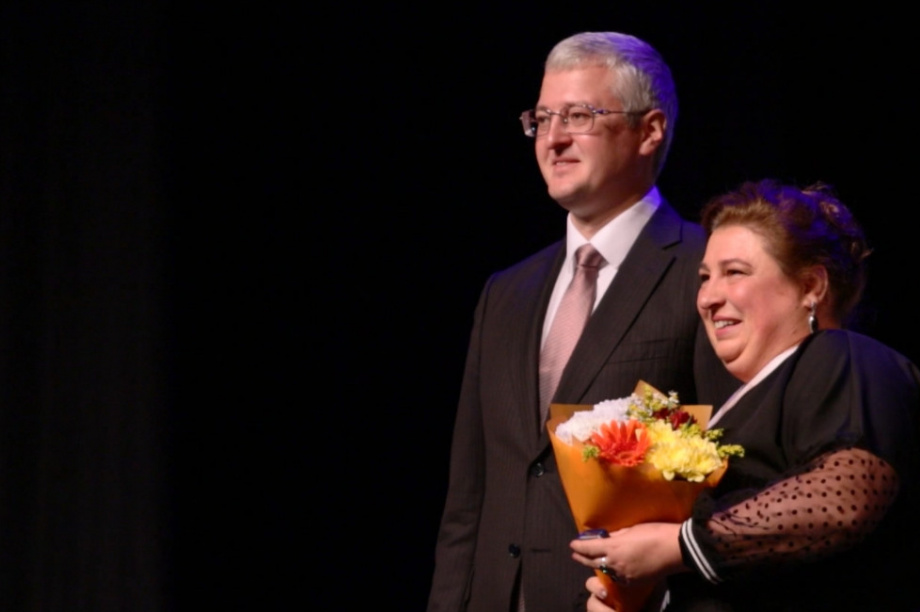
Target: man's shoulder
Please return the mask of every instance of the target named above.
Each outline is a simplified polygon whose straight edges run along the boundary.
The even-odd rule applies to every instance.
[[[645,232],[649,237],[662,245],[686,250],[703,252],[707,238],[705,231],[700,225],[681,216],[666,200],[662,199],[661,204],[645,228]]]
[[[680,218],[680,232],[681,236],[679,244],[681,248],[701,255],[705,251],[707,240],[707,236],[705,231],[699,224]]]
[[[542,272],[546,273],[553,267],[557,260],[564,255],[565,247],[565,240],[560,240],[542,249],[507,267],[496,272],[492,277],[499,278],[513,278],[521,276],[531,276]]]
[[[481,301],[498,302],[521,305],[538,300],[558,272],[565,255],[565,241],[559,241],[507,267],[494,272],[490,275],[483,288],[481,296]]]
[[[660,206],[646,224],[630,251],[630,259],[637,261],[653,257],[671,261],[675,260],[685,262],[695,270],[702,258],[705,249],[707,237],[701,226],[682,217],[663,200]]]
[[[698,263],[705,249],[707,238],[705,231],[700,225],[684,218],[666,201],[662,200],[660,205],[640,234],[636,241],[647,241],[652,246],[667,251],[676,256],[691,259],[695,267]],[[517,279],[547,276],[552,274],[556,266],[560,264],[565,252],[565,240],[563,239],[549,245],[517,262],[494,273],[491,278],[491,282],[508,282]]]

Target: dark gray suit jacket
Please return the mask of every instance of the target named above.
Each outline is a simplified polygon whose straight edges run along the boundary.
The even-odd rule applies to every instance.
[[[541,335],[547,303],[566,253],[563,241],[488,279],[476,310],[453,437],[449,488],[436,550],[436,563],[428,611],[504,612],[515,608],[517,577],[520,571],[528,612],[583,611],[587,595],[584,584],[591,572],[572,560],[569,542],[577,533],[558,474],[546,431],[538,426],[538,365]],[[698,399],[694,373],[695,364],[702,379],[725,376],[707,341],[697,342],[703,332],[695,306],[699,266],[706,242],[701,228],[682,219],[664,202],[641,233],[591,317],[561,379],[554,402],[588,404],[629,395],[640,378],[664,391],[677,390],[683,403],[695,403]]]

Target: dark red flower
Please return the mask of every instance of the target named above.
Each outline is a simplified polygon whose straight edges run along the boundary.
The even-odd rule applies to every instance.
[[[652,413],[652,415],[655,419],[669,422],[673,430],[678,430],[682,424],[695,422],[695,420],[691,414],[679,409],[662,408]]]

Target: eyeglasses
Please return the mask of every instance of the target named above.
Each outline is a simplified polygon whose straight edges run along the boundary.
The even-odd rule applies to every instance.
[[[621,111],[595,108],[586,104],[574,104],[564,107],[560,112],[544,108],[531,109],[523,112],[520,117],[521,122],[526,136],[530,137],[545,136],[550,130],[553,115],[559,116],[562,122],[563,130],[569,134],[580,134],[590,132],[593,128],[596,115],[618,114],[633,115],[644,115],[649,110],[635,111]]]

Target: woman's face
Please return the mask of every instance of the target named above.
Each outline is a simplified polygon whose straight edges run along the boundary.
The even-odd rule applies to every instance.
[[[715,352],[734,376],[746,383],[775,356],[800,342],[810,333],[808,315],[813,296],[806,293],[803,285],[783,273],[778,263],[765,249],[765,239],[759,234],[739,224],[717,228],[711,234],[700,270],[701,285],[698,293],[697,306]]]

